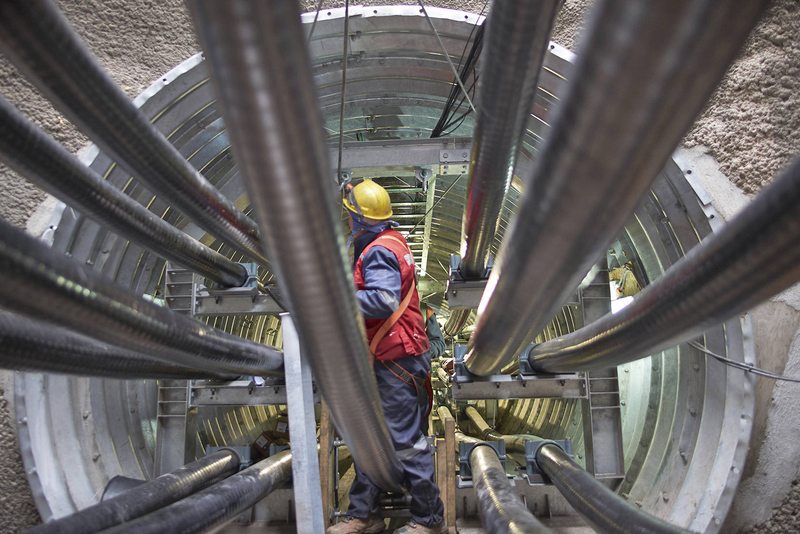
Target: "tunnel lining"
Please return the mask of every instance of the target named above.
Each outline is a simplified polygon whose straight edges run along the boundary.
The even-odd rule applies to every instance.
[[[74,413],[63,414],[64,431],[80,442],[85,436],[97,450],[76,459],[73,453],[56,451],[62,467],[81,465],[82,472],[62,472],[62,488],[56,489],[56,483],[43,482],[35,472],[31,475],[37,502],[43,517],[64,515],[76,507],[82,507],[96,498],[96,488],[101,486],[108,473],[137,471],[147,476],[151,426],[134,433],[115,434],[112,439],[97,438],[97,403],[106,398],[109,389],[116,393],[120,390],[106,381],[48,376],[38,378],[32,375],[17,381],[18,401],[18,419],[37,417],[29,412],[38,408],[26,405],[33,392],[45,390],[56,399],[58,394],[74,400],[76,406],[90,407],[88,417]],[[153,293],[161,282],[162,260],[111,234],[106,235],[100,227],[62,206],[54,210],[54,217],[59,219],[53,246],[89,263],[98,270],[133,288],[140,293]],[[202,59],[200,55],[186,61],[140,95],[135,101],[149,115],[159,115],[158,127],[170,132],[177,131],[183,124],[182,112],[193,113],[208,95],[202,92],[209,84],[199,84],[194,78],[203,71]],[[118,407],[128,415],[143,414],[147,424],[152,413],[152,384],[125,384],[130,394],[119,400]],[[152,209],[196,238],[205,239],[202,232],[177,214],[158,198],[153,201],[152,195],[141,186],[130,184],[130,192],[143,203],[152,202]],[[641,496],[648,508],[653,507],[658,514],[679,514],[674,521],[681,524],[685,519],[674,504],[678,499],[663,500],[663,496],[648,490],[644,476],[638,486],[631,485],[631,499]],[[233,199],[241,198],[244,191],[231,165],[218,167],[212,181]],[[107,157],[91,149],[83,152],[82,158],[96,169],[108,170],[111,163]],[[332,10],[331,25],[320,24],[316,31],[319,39],[336,39],[335,20],[342,15]],[[465,35],[468,28],[458,15],[447,13],[445,17],[457,27],[449,32]],[[62,421],[59,411],[65,408],[51,401],[50,410],[46,415],[50,420]],[[387,8],[375,17],[419,17],[416,13],[404,14]],[[33,454],[23,453],[29,471],[44,459],[40,450],[35,462]],[[129,182],[118,169],[112,169],[108,178],[119,185]],[[28,431],[21,427],[20,438],[24,450],[37,430]],[[218,135],[209,142],[216,146],[224,146],[224,138]],[[115,418],[114,409],[104,412],[106,424]],[[218,318],[214,323],[224,327],[236,321]],[[335,91],[321,97],[332,101],[339,99]],[[432,84],[434,97],[440,97],[439,84]],[[731,336],[727,336],[728,354],[732,352]],[[267,321],[260,323],[262,330],[269,330]],[[51,509],[51,505],[60,499],[65,501]],[[231,249],[223,248],[223,254],[232,255]],[[446,73],[439,73],[439,79],[447,79]],[[694,488],[687,488],[687,494],[696,493]],[[564,61],[564,57],[559,56],[551,61]],[[386,90],[382,82],[377,91]],[[185,92],[195,86],[199,91]],[[735,451],[742,450],[740,440]],[[61,493],[55,499],[48,494]],[[134,417],[127,424],[137,424]],[[704,521],[699,511],[697,521]],[[536,142],[530,140],[530,146],[535,148]],[[358,67],[351,70],[357,77]],[[56,438],[51,436],[45,443],[49,443]],[[454,189],[453,195],[459,195],[459,189]],[[737,325],[731,324],[730,329],[735,330]],[[450,233],[455,236],[455,226]],[[711,508],[720,506],[718,501]],[[445,15],[430,13],[436,17]],[[60,218],[55,215],[61,209]],[[128,445],[125,438],[132,440]]]

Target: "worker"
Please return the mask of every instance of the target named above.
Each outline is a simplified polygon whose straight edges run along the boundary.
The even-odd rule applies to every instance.
[[[421,310],[423,317],[426,317],[425,326],[425,330],[430,346],[427,354],[429,367],[432,360],[440,358],[446,352],[446,343],[433,308],[425,304],[421,304]],[[433,404],[433,392],[430,371],[424,384],[424,388],[427,400],[425,407],[425,414],[421,421],[421,429],[424,435],[428,435],[429,423],[429,418]]]
[[[398,224],[391,220],[392,210],[388,192],[372,180],[365,180],[348,190],[343,202],[348,214],[354,253],[354,274],[357,299],[364,319],[373,367],[386,423],[404,475],[403,482],[411,497],[410,509],[412,520],[394,532],[398,534],[423,534],[447,532],[439,490],[434,480],[434,468],[429,443],[420,428],[427,404],[424,383],[430,372],[429,343],[425,332],[416,285],[414,257],[404,237],[394,229]],[[348,512],[343,521],[329,528],[328,534],[378,533],[384,530],[384,519],[378,513],[379,488],[356,466],[356,476],[350,490]]]
[[[431,360],[441,357],[446,352],[446,343],[440,327],[438,321],[436,314],[432,307],[422,304],[423,315],[425,318],[425,330],[430,344],[429,355]]]

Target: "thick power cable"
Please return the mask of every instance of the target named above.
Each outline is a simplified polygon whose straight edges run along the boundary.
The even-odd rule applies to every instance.
[[[115,232],[169,260],[188,268],[224,286],[240,286],[247,280],[247,272],[245,268],[199,242],[162,219],[105,180],[78,160],[61,145],[28,120],[0,96],[0,159],[35,184],[100,223],[108,226]]]
[[[549,528],[545,527],[528,509],[509,479],[503,466],[495,450],[487,444],[477,444],[472,449],[469,456],[470,467],[478,504],[478,509],[485,532],[508,534],[539,533],[545,534],[552,532]]]
[[[766,6],[767,0],[662,0],[632,3],[624,0],[599,0],[565,95],[558,108],[549,132],[521,198],[515,215],[508,228],[481,302],[475,331],[464,363],[471,372],[484,376],[500,370],[542,330],[622,227],[719,82]]]
[[[537,463],[574,509],[585,519],[600,532],[631,533],[652,533],[674,534],[687,532],[640,510],[609,489],[577,464],[556,443],[548,442],[542,444],[536,451],[536,459]],[[525,453],[525,440],[545,442],[542,438],[531,435],[502,435],[488,425],[474,407],[469,406],[465,410],[465,414],[475,426],[483,439],[504,442],[507,449]],[[492,452],[480,451],[480,454],[494,462],[491,456],[498,457],[489,446],[483,448]],[[470,460],[474,478],[476,464],[473,460],[474,448]],[[484,522],[488,531],[494,531]],[[502,467],[498,459],[496,464]]]
[[[248,256],[269,266],[260,249],[258,228],[255,222],[242,213],[181,155],[178,151],[147,119],[106,73],[51,0],[29,2],[0,2],[0,49],[51,102],[120,165],[211,234]]]
[[[240,375],[260,375],[281,372],[283,361],[282,354],[274,349],[227,334],[138,297],[109,279],[80,265],[77,261],[50,248],[4,221],[0,221],[0,271],[4,280],[0,287],[0,306],[12,311],[48,321],[103,341],[149,355],[163,361],[213,373]]]
[[[0,368],[27,371],[59,373],[82,376],[92,376],[121,379],[163,378],[167,379],[218,378],[222,376],[205,371],[169,364],[146,355],[118,347],[105,344],[62,328],[27,317],[0,311]]]
[[[98,532],[125,523],[149,513],[167,506],[193,494],[237,472],[240,464],[240,458],[233,450],[223,449],[126,491],[121,494],[79,511],[69,516],[36,527],[28,531],[31,534],[81,534]]]
[[[573,508],[599,532],[626,534],[673,534],[689,532],[646,513],[616,494],[573,461],[558,445],[550,443],[541,446],[536,453],[536,461],[539,466]]]
[[[242,512],[251,507],[274,490],[290,480],[292,472],[290,451],[282,451],[224,480],[154,512],[106,531],[110,534],[115,533],[149,534],[206,532],[233,519]]]
[[[460,269],[465,278],[481,278],[487,266],[488,256],[496,234],[501,209],[512,180],[519,145],[532,110],[540,73],[549,41],[550,32],[560,4],[559,0],[522,0],[514,2],[496,2],[487,18],[483,63],[477,98],[478,109],[472,149],[463,221],[463,252]]]
[[[534,103],[539,76],[549,41],[551,29],[560,4],[558,0],[527,0],[518,2],[497,2],[484,25],[486,39],[482,77],[483,81],[478,87],[478,114],[472,149],[463,218],[461,273],[465,278],[481,278],[487,269],[490,249],[495,239],[504,200],[510,187],[519,146]],[[448,336],[457,335],[467,324],[471,310],[452,310],[444,329]]]
[[[607,315],[577,331],[533,347],[529,354],[529,360],[537,371],[552,373],[605,368],[644,357],[658,350],[692,338],[703,331],[743,312],[800,281],[800,161],[798,158],[732,220],[717,233],[710,235],[665,272],[662,277],[636,295],[630,304],[616,313]]]
[[[279,0],[269,2],[193,0],[189,3],[199,38],[209,60],[236,157],[245,180],[278,276],[280,289],[293,315],[316,381],[330,409],[337,428],[359,466],[374,483],[387,490],[398,490],[402,473],[383,416],[374,375],[369,360],[362,319],[356,300],[340,222],[341,198],[331,174],[317,94],[295,1]]]

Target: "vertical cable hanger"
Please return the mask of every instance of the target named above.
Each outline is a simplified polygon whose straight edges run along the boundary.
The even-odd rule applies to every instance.
[[[315,15],[309,34],[307,38],[307,47],[309,47],[309,53],[310,51],[310,43],[316,27],[323,2],[325,0],[318,0],[316,7],[316,11]]]
[[[448,53],[442,41],[440,36],[428,14],[423,2],[423,0],[419,0],[418,3],[427,21],[431,28],[446,59],[455,77],[456,81],[461,89],[473,113],[477,113],[459,74]]]
[[[343,126],[346,88],[348,51],[349,31],[349,0],[345,0],[345,6],[344,29],[343,42],[342,65],[341,101],[340,102],[339,127],[338,151],[337,180],[342,184],[342,164],[343,142]]]

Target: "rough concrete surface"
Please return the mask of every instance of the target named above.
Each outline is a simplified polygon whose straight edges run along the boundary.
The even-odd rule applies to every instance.
[[[686,137],[687,146],[704,145],[733,183],[748,193],[755,192],[800,150],[800,3],[796,0],[779,0],[774,3],[705,111]],[[79,2],[60,2],[67,16],[117,82],[131,97],[198,49],[186,11],[180,0],[86,0]],[[0,392],[0,480],[4,485],[0,497],[0,531],[14,532],[38,522],[20,462],[7,403],[9,391],[3,388]],[[87,141],[0,57],[0,93],[73,151]],[[786,426],[783,418],[797,414],[798,386],[784,383],[772,389],[770,385],[760,387],[758,395],[773,399],[769,405],[759,406],[760,413],[769,413],[764,425],[767,437],[763,447],[754,447],[753,457],[797,442],[796,436],[790,441],[774,441],[788,437],[777,431]],[[0,217],[21,227],[45,195],[0,165]],[[769,521],[753,530],[759,532],[787,532],[800,530],[800,485],[793,470],[800,464],[796,461],[782,475],[780,485],[792,490]],[[764,520],[785,493],[772,484],[772,471],[762,471],[760,476],[756,459],[748,467],[759,479],[744,477],[741,494],[770,495],[758,517],[747,517],[739,523],[727,523],[726,531]],[[566,0],[554,29],[554,40],[572,49],[576,44],[590,0]],[[781,334],[786,340],[770,344],[776,355],[769,363],[770,369],[780,371],[787,360],[786,374],[800,374],[797,338],[790,355],[788,329]],[[484,0],[429,2],[436,5],[480,12],[485,4]],[[769,322],[769,314],[793,313],[773,302],[765,307],[766,315],[758,316]],[[312,0],[303,0],[306,10],[317,3]],[[344,3],[325,1],[325,8]],[[770,333],[761,331],[762,339],[770,340]],[[379,1],[364,4],[384,4],[389,2]],[[734,511],[741,499],[737,496]]]
[[[720,162],[722,170],[738,186],[747,192],[755,192],[784,166],[800,151],[800,39],[800,3],[796,0],[775,1],[748,41],[742,54],[733,66],[704,113],[686,138],[686,145],[702,144],[709,147],[712,155]]]

